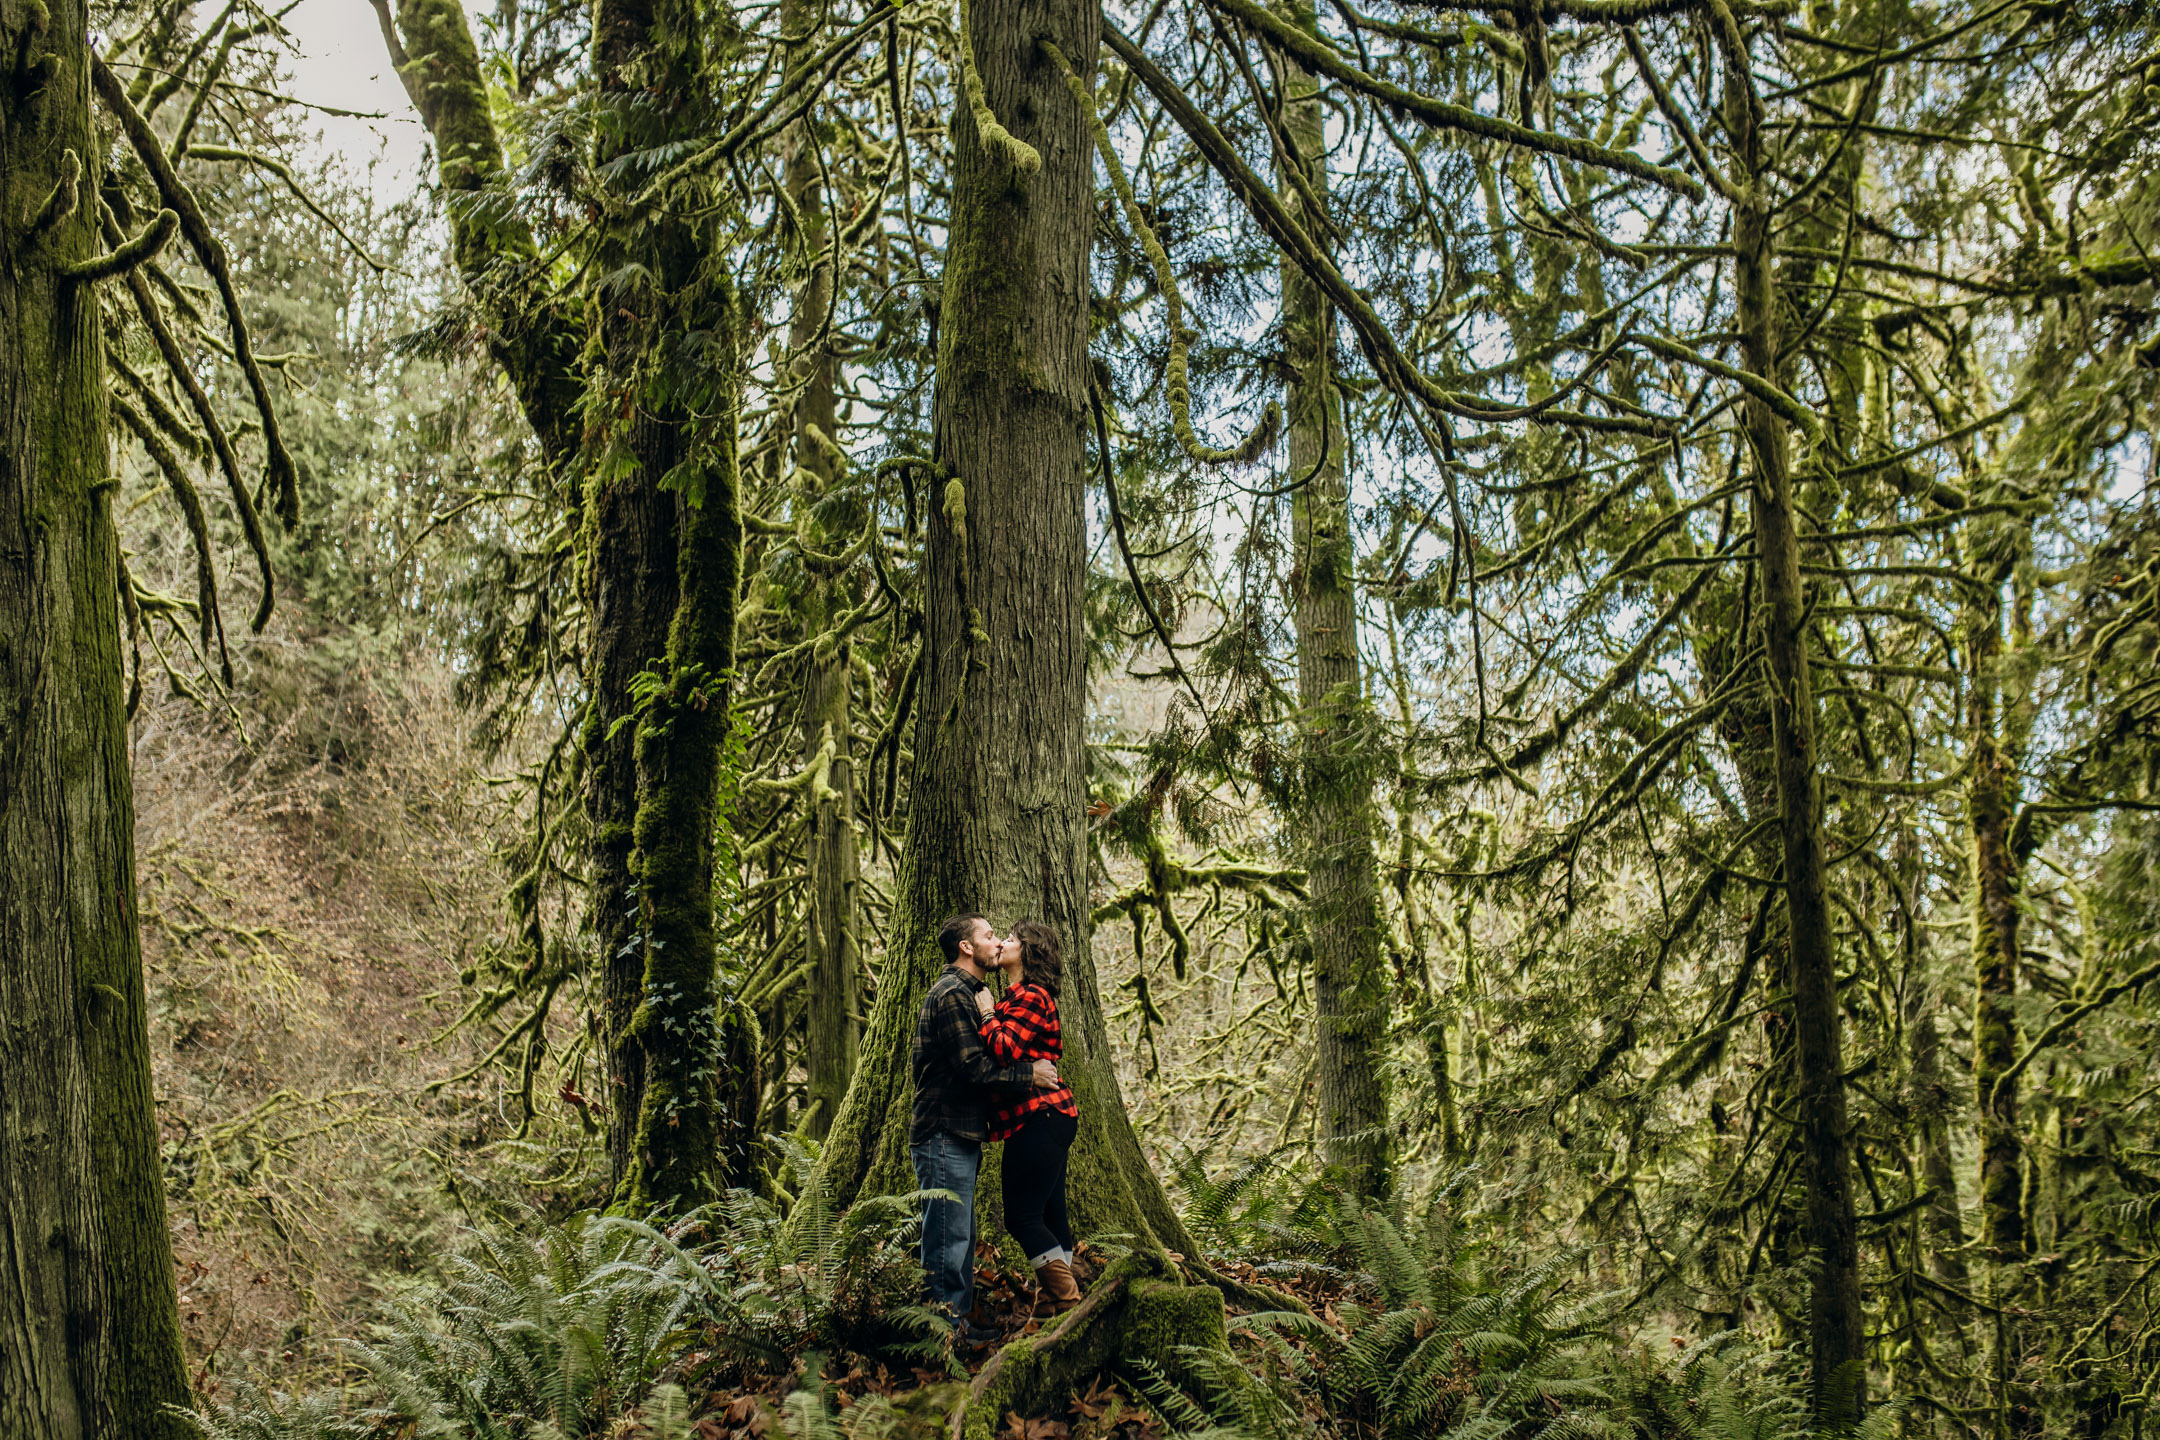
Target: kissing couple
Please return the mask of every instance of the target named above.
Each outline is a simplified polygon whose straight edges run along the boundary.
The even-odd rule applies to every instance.
[[[915,1088],[909,1149],[919,1189],[948,1191],[958,1199],[924,1202],[920,1252],[931,1303],[949,1312],[964,1347],[981,1349],[997,1335],[974,1321],[974,1200],[985,1143],[1004,1141],[1001,1175],[1007,1226],[1033,1265],[1044,1307],[1054,1314],[1077,1305],[1081,1295],[1071,1269],[1075,1240],[1067,1216],[1065,1193],[1068,1155],[1077,1132],[1078,1110],[1072,1090],[1056,1069],[1062,1050],[1058,1003],[1063,959],[1057,933],[1035,920],[1022,920],[1002,940],[984,917],[968,912],[943,921],[937,936],[947,966],[928,992],[919,1014],[911,1064]],[[994,997],[987,981],[993,972],[1003,975],[1003,997]]]

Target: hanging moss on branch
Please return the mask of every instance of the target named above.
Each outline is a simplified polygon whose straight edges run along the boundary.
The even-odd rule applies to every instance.
[[[1042,169],[1042,156],[1035,147],[1013,136],[999,120],[989,104],[970,33],[971,22],[969,0],[956,0],[954,27],[955,44],[967,102],[983,144],[1022,177],[1032,176]]]
[[[1084,83],[1055,43],[1044,41],[1042,49],[1059,66],[1085,118],[1121,206],[1153,268],[1163,297],[1169,348],[1165,371],[1165,395],[1177,441],[1188,457],[1200,464],[1252,463],[1276,442],[1281,430],[1282,412],[1278,402],[1268,401],[1259,424],[1239,444],[1226,448],[1210,447],[1199,439],[1191,419],[1189,352],[1194,333],[1185,326],[1183,303],[1169,258],[1138,203],[1120,157]]]

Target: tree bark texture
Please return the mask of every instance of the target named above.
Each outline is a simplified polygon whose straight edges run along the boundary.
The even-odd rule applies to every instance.
[[[2021,698],[2006,683],[2003,588],[2016,566],[2003,548],[2018,542],[2003,526],[1979,522],[1969,527],[1975,585],[1986,597],[1971,604],[1966,622],[1968,743],[1972,773],[1967,785],[1974,982],[1972,1069],[1977,1109],[1983,1297],[1992,1303],[1987,1325],[1989,1369],[1996,1435],[2037,1434],[2042,1416],[2023,1370],[2029,1349],[2025,1263],[2034,1217],[2026,1189],[2028,1175],[2018,1083],[2011,1073],[2023,1044],[2014,1012],[2020,975],[2023,872],[2032,840],[2029,827],[2016,824],[2020,789],[2017,773],[2029,721]],[[2022,605],[2012,612],[2013,644],[2028,627]]]
[[[1298,671],[1301,784],[1299,805],[1311,899],[1305,920],[1315,978],[1316,1070],[1325,1158],[1340,1183],[1355,1195],[1376,1196],[1387,1185],[1389,1152],[1385,1051],[1390,1003],[1375,851],[1374,785],[1378,775],[1377,732],[1364,691],[1356,605],[1355,560],[1345,471],[1343,410],[1333,381],[1334,327],[1332,307],[1299,266],[1286,261],[1281,265],[1288,399],[1288,441],[1293,537],[1292,603]],[[1278,177],[1285,204],[1313,235],[1325,234],[1324,217],[1304,213],[1326,200],[1324,116],[1316,79],[1287,56],[1278,57],[1284,89],[1283,125],[1299,174]],[[1310,31],[1318,24],[1310,0],[1290,0],[1278,7],[1286,19]]]
[[[1041,160],[1028,174],[1007,138],[985,134],[967,105],[956,114],[952,217],[940,322],[935,422],[937,462],[928,535],[923,676],[913,743],[916,759],[891,937],[857,1072],[827,1146],[826,1177],[835,1200],[912,1187],[907,1150],[912,1088],[908,1065],[918,1007],[943,962],[934,938],[939,921],[955,911],[979,910],[1001,925],[1030,915],[1055,928],[1065,945],[1063,1072],[1073,1085],[1082,1119],[1068,1186],[1074,1221],[1082,1233],[1122,1232],[1192,1254],[1182,1227],[1140,1150],[1118,1089],[1089,941],[1084,726],[1088,697],[1083,610],[1087,548],[1085,423],[1094,193],[1091,135],[1059,68],[1036,43],[1051,40],[1085,79],[1093,77],[1101,24],[1099,8],[1082,0],[975,0],[968,32],[989,112]]]
[[[1919,922],[1922,884],[1918,834],[1912,822],[1901,825],[1893,853],[1899,895],[1899,937],[1905,973],[1911,988],[1906,1010],[1912,1114],[1917,1129],[1915,1167],[1920,1187],[1932,1195],[1916,1225],[1916,1234],[1924,1233],[1930,1272],[1938,1281],[1963,1289],[1969,1281],[1963,1253],[1966,1242],[1950,1140],[1951,1092],[1944,1073],[1941,1038],[1936,1019],[1942,993],[1925,980],[1925,933]]]
[[[587,712],[584,740],[589,841],[590,920],[600,978],[601,1004],[595,1020],[606,1069],[610,1191],[619,1192],[631,1172],[635,1128],[644,1103],[645,1081],[642,1052],[629,1031],[643,993],[645,965],[632,867],[638,799],[637,732],[631,697],[631,680],[664,654],[678,591],[675,497],[658,490],[639,473],[592,485],[587,500],[588,563],[583,581],[590,628]]]
[[[1828,905],[1820,772],[1807,635],[1807,607],[1785,423],[1762,395],[1749,393],[1742,418],[1753,462],[1752,496],[1780,817],[1800,1138],[1806,1178],[1807,1233],[1812,1269],[1809,1317],[1812,1404],[1820,1421],[1850,1424],[1865,1405],[1866,1354],[1833,931]],[[1761,107],[1738,26],[1722,0],[1712,0],[1725,66],[1726,116],[1741,169],[1733,215],[1736,297],[1743,361],[1749,372],[1779,385],[1781,332],[1770,204],[1765,188]]]
[[[125,1435],[163,1440],[192,1433],[165,1408],[188,1403],[156,1120],[137,918],[132,805],[120,635],[120,551],[111,515],[101,339],[95,291],[57,272],[101,252],[95,210],[101,141],[91,122],[87,17],[80,0],[0,4],[0,44],[15,77],[0,96],[0,673],[0,848],[8,873],[0,892],[0,1255],[0,1436],[36,1440]],[[39,229],[28,224],[64,186],[58,217]]]
[[[844,641],[814,648],[804,668],[799,722],[807,764],[823,766],[822,784],[813,784],[806,842],[809,882],[805,946],[810,967],[804,1046],[810,1134],[822,1140],[837,1114],[856,1065],[860,1007],[858,897],[860,874],[852,751],[852,647]],[[861,505],[833,492],[840,471],[836,363],[827,323],[833,299],[832,224],[811,121],[805,119],[788,138],[786,181],[799,227],[795,241],[806,272],[792,299],[789,340],[794,359],[794,443],[797,502],[811,549],[823,554],[846,549],[867,519]],[[805,631],[819,633],[832,623],[850,602],[844,572],[813,561]],[[810,63],[824,34],[809,0],[787,0],[782,9],[782,33],[803,36],[787,56],[791,67]]]
[[[667,689],[638,724],[639,805],[634,826],[644,959],[642,995],[630,1030],[643,1055],[644,1081],[628,1185],[633,1210],[704,1203],[748,1175],[747,1135],[740,1108],[748,1057],[723,1002],[715,917],[715,839],[731,723],[728,678],[732,667],[742,536],[731,405],[719,437],[719,453],[703,466],[702,494],[669,495],[681,512],[679,595],[666,644]],[[719,300],[728,312],[735,308],[731,294]],[[732,333],[733,317],[718,322]]]
[[[2020,1047],[2014,1011],[2019,951],[2019,875],[2010,840],[2013,803],[2010,763],[1997,734],[1996,673],[2001,653],[1999,607],[1990,607],[1967,627],[1968,647],[1974,672],[1968,690],[1968,740],[1972,765],[1968,791],[1972,900],[1972,950],[1975,986],[1973,1073],[1979,1110],[1981,1241],[1995,1264],[2015,1263],[2025,1257],[2025,1220],[2022,1201],[2023,1150],[2018,1125],[2017,1081],[2006,1078]]]
[[[585,440],[591,453],[585,555],[594,621],[590,721],[596,932],[604,959],[602,1022],[611,1065],[610,1156],[615,1205],[639,1211],[703,1203],[744,1175],[741,1111],[756,1090],[755,1072],[723,1007],[714,902],[716,821],[721,800],[741,547],[735,426],[739,409],[741,315],[723,263],[706,254],[706,234],[668,201],[643,198],[644,173],[633,166],[611,195],[596,270],[640,279],[592,289],[588,325],[604,397]],[[708,118],[702,52],[713,23],[676,0],[604,0],[594,8],[595,160],[608,161],[702,134]]]

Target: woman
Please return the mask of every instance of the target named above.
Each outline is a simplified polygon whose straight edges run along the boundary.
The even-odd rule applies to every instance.
[[[1002,1180],[1008,1228],[1026,1251],[1051,1314],[1076,1306],[1081,1295],[1071,1269],[1075,1240],[1067,1217],[1065,1191],[1068,1153],[1077,1133],[1077,1105],[1070,1085],[1061,1082],[1053,1088],[1038,1088],[1004,1105],[992,1117],[988,1139],[1003,1142]],[[1000,949],[998,966],[1007,980],[1003,997],[993,1007],[987,989],[975,997],[983,1012],[982,1039],[1000,1064],[1009,1066],[1062,1058],[1061,1031],[1057,1003],[1062,971],[1061,950],[1055,932],[1037,921],[1021,921]]]

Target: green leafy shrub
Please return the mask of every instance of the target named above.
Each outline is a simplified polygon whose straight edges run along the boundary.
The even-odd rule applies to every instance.
[[[1283,1182],[1270,1155],[1214,1181],[1191,1155],[1177,1172],[1190,1223],[1217,1248],[1250,1256],[1269,1250],[1310,1257],[1302,1267],[1342,1287],[1325,1317],[1283,1310],[1231,1318],[1232,1353],[1182,1347],[1177,1369],[1198,1381],[1196,1394],[1147,1364],[1134,1367],[1137,1387],[1178,1440],[1305,1440],[1322,1433],[1364,1440],[1559,1440],[1563,1437],[1672,1437],[1676,1440],[1883,1440],[1897,1423],[1898,1406],[1879,1406],[1857,1430],[1823,1430],[1809,1419],[1802,1358],[1728,1332],[1662,1354],[1618,1338],[1624,1318],[1610,1296],[1569,1297],[1567,1283],[1583,1256],[1565,1251],[1523,1268],[1485,1234],[1463,1202],[1476,1172],[1468,1168],[1447,1179],[1416,1221]]]
[[[701,1382],[735,1381],[760,1371],[785,1371],[810,1352],[849,1353],[908,1361],[930,1360],[939,1355],[950,1326],[922,1302],[922,1273],[913,1247],[904,1238],[925,1197],[922,1193],[864,1198],[844,1212],[837,1211],[817,1175],[815,1156],[794,1141],[783,1141],[783,1154],[799,1186],[799,1196],[786,1216],[768,1201],[747,1191],[731,1192],[714,1210],[719,1235],[680,1263],[693,1295],[686,1319],[698,1329],[707,1358],[694,1372]],[[647,1229],[663,1246],[676,1243]]]
[[[477,1235],[468,1253],[452,1258],[446,1285],[377,1329],[374,1341],[351,1346],[380,1391],[379,1415],[410,1425],[416,1436],[512,1440],[544,1433],[575,1437],[595,1434],[645,1400],[683,1340],[683,1321],[696,1300],[691,1277],[701,1267],[678,1241],[702,1222],[695,1216],[664,1231],[634,1222],[589,1215],[570,1227],[548,1228],[533,1243],[502,1236]]]

